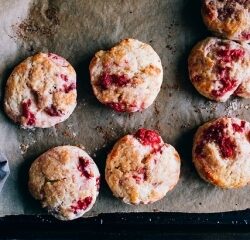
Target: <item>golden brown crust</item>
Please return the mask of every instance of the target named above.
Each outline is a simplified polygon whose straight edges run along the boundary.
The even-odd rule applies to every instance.
[[[76,74],[72,66],[63,58],[57,55],[49,53],[39,53],[28,58],[18,65],[15,68],[7,81],[5,95],[5,110],[8,116],[14,121],[27,128],[36,127],[40,127],[44,128],[52,126],[67,119],[73,111],[76,105]]]
[[[234,0],[220,0],[222,1],[214,0],[203,0],[202,10],[202,14],[204,22],[210,30],[219,36],[226,37],[224,38],[235,40],[249,42],[250,40],[250,0],[242,0],[238,1]]]
[[[212,100],[224,102],[233,94],[243,81],[249,80],[250,75],[247,70],[250,65],[249,56],[249,51],[244,44],[244,46],[228,40],[223,40],[216,38],[207,38],[194,46],[189,56],[188,61],[189,76],[192,83],[199,93]]]
[[[166,193],[172,189],[176,184],[179,178],[180,166],[180,158],[178,154],[172,146],[164,144],[161,139],[160,148],[155,148],[158,150],[153,150],[151,146],[142,144],[134,135],[126,135],[117,142],[107,157],[105,175],[106,180],[110,188],[115,196],[122,199],[125,203],[134,204],[146,204],[154,202],[164,197]]]
[[[151,46],[134,39],[124,39],[114,47],[107,51],[102,51],[97,52],[91,61],[89,68],[90,71],[91,81],[94,93],[100,102],[113,108],[114,110],[122,112],[133,112],[142,110],[151,105],[158,94],[162,81],[163,75],[163,71],[160,59]]]
[[[249,161],[250,153],[250,145],[248,137],[250,129],[250,125],[248,122],[235,118],[229,118],[225,117],[210,121],[201,126],[197,131],[194,138],[193,151],[193,161],[199,174],[204,180],[222,188],[239,188],[245,186],[250,180],[250,173],[249,175],[250,165]]]
[[[71,146],[61,146],[49,150],[34,161],[29,171],[29,181],[28,183],[29,189],[33,197],[41,201],[42,206],[47,208],[50,213],[61,220],[71,220],[82,216],[86,212],[90,210],[94,204],[99,190],[99,182],[100,174],[94,162],[87,154],[87,153],[79,148]]]

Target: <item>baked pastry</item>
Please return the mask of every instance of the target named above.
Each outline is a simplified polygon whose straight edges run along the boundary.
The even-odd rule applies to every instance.
[[[242,82],[238,88],[235,92],[234,95],[238,95],[237,96],[249,99],[250,97],[250,48],[249,44],[244,44],[245,55],[244,60],[244,64],[242,65],[244,69],[243,68],[243,73],[245,77],[243,78]]]
[[[180,171],[180,158],[174,147],[168,144],[164,143],[162,139],[156,131],[145,129],[139,129],[134,135],[126,135],[117,142],[107,157],[105,173],[105,177],[108,184],[114,195],[128,204],[145,204],[152,203],[159,200],[165,196],[167,192],[174,188],[179,179]]]
[[[4,105],[6,114],[15,122],[20,124],[23,128],[35,128],[33,127],[46,128],[51,127],[67,119],[71,114],[76,106],[76,99],[77,95],[76,88],[76,74],[73,68],[64,58],[52,53],[39,53],[30,57],[29,57],[17,66],[13,71],[7,81]]]
[[[250,124],[246,121],[235,118],[222,117],[204,124],[198,130],[195,135],[193,147],[193,162],[201,178],[213,184],[222,188],[239,188],[247,185],[250,180]]]
[[[96,165],[89,155],[83,150],[74,146],[60,146],[49,150],[36,159],[32,164],[29,173],[29,180],[28,184],[30,192],[34,198],[40,201],[43,207],[48,209],[49,213],[61,220],[70,220],[78,218],[91,209],[95,202],[99,192],[100,180],[100,176],[99,171]]]
[[[217,35],[228,39],[240,41],[250,42],[250,0],[203,0],[202,14],[204,22],[209,29]]]
[[[206,39],[198,43],[192,50],[188,59],[189,76],[192,83],[199,93],[208,98],[215,101],[224,102],[230,97],[243,82],[248,82],[250,78],[250,73],[249,69],[250,65],[249,55],[249,48],[246,44],[242,45],[229,40],[223,40],[216,38],[206,38]]]
[[[151,46],[134,39],[124,39],[109,51],[100,51],[96,53],[90,64],[90,70],[91,82],[94,93],[99,101],[119,112],[133,112],[140,111],[149,107],[153,103],[159,92],[163,79],[163,71],[160,58]]]

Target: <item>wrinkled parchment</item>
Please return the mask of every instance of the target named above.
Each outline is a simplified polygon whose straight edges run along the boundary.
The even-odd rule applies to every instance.
[[[199,0],[97,0],[93,1],[85,0],[45,0],[41,1],[29,0],[0,0],[0,88],[3,90],[6,81],[14,66],[27,57],[39,51],[48,51],[56,53],[68,59],[77,70],[78,78],[78,106],[72,115],[67,121],[49,129],[24,130],[13,124],[4,114],[1,106],[0,119],[0,147],[9,160],[11,173],[0,196],[0,216],[15,214],[32,214],[44,212],[36,201],[30,196],[27,187],[28,170],[33,160],[45,151],[52,147],[65,144],[83,145],[95,160],[103,175],[105,164],[105,156],[116,140],[128,133],[133,132],[141,126],[158,130],[165,141],[175,146],[182,158],[181,178],[176,188],[172,191],[162,200],[154,204],[146,206],[130,206],[125,204],[113,197],[103,178],[99,197],[89,216],[101,213],[122,212],[150,212],[154,211],[173,212],[215,212],[245,209],[249,207],[250,197],[250,188],[246,187],[239,190],[222,190],[206,183],[198,177],[192,164],[191,157],[192,138],[197,127],[206,121],[223,115],[237,116],[250,121],[250,116],[248,112],[250,101],[239,99],[232,99],[226,103],[215,103],[204,98],[195,91],[187,76],[187,56],[192,46],[199,40],[209,35],[201,22]],[[109,48],[122,39],[127,37],[132,37],[151,44],[156,51],[161,57],[164,69],[164,82],[160,93],[153,106],[141,113],[129,114],[119,114],[103,106],[97,101],[92,92],[89,81],[88,63],[97,50]],[[1,101],[4,93],[1,90]]]

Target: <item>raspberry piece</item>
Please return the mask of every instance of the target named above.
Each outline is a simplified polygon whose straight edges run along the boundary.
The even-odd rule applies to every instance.
[[[48,107],[43,110],[50,116],[57,117],[62,115],[62,111],[57,109],[54,105],[51,105],[51,107]]]
[[[234,131],[239,132],[243,132],[243,131],[245,127],[246,122],[245,121],[241,121],[241,125],[239,125],[235,123],[232,124],[232,126],[234,130]]]
[[[196,146],[195,151],[196,154],[201,157],[205,157],[203,153],[204,145],[210,142],[214,142],[215,143],[219,146],[220,152],[223,158],[228,158],[233,157],[235,152],[236,146],[234,142],[229,137],[225,135],[224,130],[226,127],[223,122],[219,122],[214,125],[212,125],[207,129],[205,130],[203,134],[202,139],[198,145]]]
[[[79,164],[77,168],[78,168],[78,169],[82,174],[82,175],[88,179],[89,179],[94,176],[92,174],[91,172],[90,174],[89,170],[88,172],[86,168],[88,167],[90,163],[88,159],[84,159],[83,157],[79,157]]]
[[[224,137],[219,140],[220,150],[222,154],[223,157],[229,158],[233,156],[234,155],[235,147],[236,147],[234,143],[233,143],[229,137]]]
[[[64,92],[67,93],[68,93],[73,90],[76,89],[76,85],[77,84],[73,83],[72,84],[68,86],[65,84],[64,87]]]
[[[250,40],[250,33],[244,32],[242,33],[242,37],[246,40]]]
[[[228,62],[237,61],[243,57],[245,53],[245,51],[241,49],[230,49],[232,50],[226,49],[221,49],[217,51],[217,55],[221,58],[222,58],[223,63],[224,62]]]
[[[96,180],[96,185],[98,191],[100,188],[100,177],[97,177]]]
[[[162,144],[161,145],[162,141],[161,138],[157,132],[153,130],[150,130],[142,128],[137,131],[134,136],[144,145],[150,145],[155,151],[159,150]]]
[[[127,76],[123,74],[123,75],[118,76],[116,75],[112,75],[113,81],[114,84],[121,87],[124,86],[126,86],[130,81],[127,77]]]
[[[110,75],[107,73],[103,73],[103,75],[102,75],[100,80],[100,84],[103,89],[108,89],[108,88],[112,83],[112,79],[111,75]]]
[[[105,104],[110,107],[117,112],[122,112],[131,111],[131,109],[136,108],[137,111],[138,107],[137,108],[136,104],[129,104],[125,102],[112,102]],[[143,103],[141,108],[143,109]]]
[[[75,205],[71,205],[71,208],[74,212],[74,214],[78,214],[76,213],[80,210],[86,210],[88,208],[92,201],[92,197],[90,196],[88,197],[87,197],[83,199],[78,200]]]
[[[65,59],[53,53],[48,53],[48,57],[55,63],[63,67],[67,67],[68,65]]]
[[[35,124],[36,120],[34,113],[32,113],[29,109],[31,105],[31,99],[26,100],[28,101],[23,101],[22,104],[22,114],[27,120],[27,125],[30,125],[31,126]]]
[[[66,82],[68,81],[68,76],[64,74],[60,74],[61,79]]]
[[[118,112],[126,112],[127,105],[126,104],[121,102],[122,103],[117,102],[119,103],[113,103],[115,102],[111,103],[106,104],[113,109]]]
[[[137,173],[132,176],[135,180],[137,184],[140,184],[146,180],[147,180],[146,168],[145,170],[145,168],[141,168],[139,169],[135,172]]]
[[[226,93],[232,90],[236,86],[237,82],[236,80],[230,78],[230,68],[228,67],[219,67],[218,69],[219,81],[222,86],[217,90],[212,90],[212,95],[216,97],[220,97],[224,95]]]
[[[101,75],[100,80],[100,84],[103,89],[108,89],[111,85],[115,85],[121,87],[126,86],[130,81],[127,77],[126,75],[122,74],[123,75],[110,74],[106,72],[105,72]]]

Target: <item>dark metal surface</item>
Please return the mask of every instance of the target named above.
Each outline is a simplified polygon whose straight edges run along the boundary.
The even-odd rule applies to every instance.
[[[250,209],[244,211],[209,214],[195,214],[173,213],[147,213],[139,214],[135,213],[131,214],[106,214],[91,218],[83,218],[68,222],[59,221],[50,216],[7,216],[0,219],[0,227],[1,233],[0,238],[33,238],[37,239],[46,238],[69,238],[69,239],[90,237],[106,239],[166,239],[166,237],[173,239],[250,239]]]

